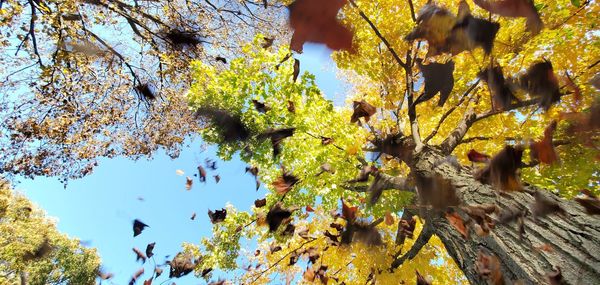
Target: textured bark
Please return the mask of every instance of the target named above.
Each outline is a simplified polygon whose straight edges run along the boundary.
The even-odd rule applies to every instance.
[[[497,224],[490,234],[484,237],[477,236],[471,226],[469,238],[465,239],[458,231],[451,226],[441,213],[427,217],[428,221],[432,226],[434,232],[441,240],[450,254],[472,284],[485,284],[486,280],[480,277],[475,268],[478,251],[483,249],[494,254],[500,259],[505,284],[511,284],[519,279],[526,284],[548,284],[546,274],[552,271],[555,266],[560,267],[564,280],[569,284],[600,284],[600,216],[591,216],[586,214],[582,206],[573,201],[567,201],[547,191],[528,186],[524,192],[517,192],[501,195],[490,186],[481,183],[474,179],[469,168],[457,169],[447,164],[433,168],[434,162],[444,157],[439,149],[426,148],[416,157],[411,167],[413,171],[426,175],[441,175],[452,182],[456,188],[463,205],[477,205],[487,203],[495,204],[501,209],[522,209],[527,211],[524,221],[525,233],[521,239],[516,224]],[[531,193],[538,190],[546,197],[558,202],[566,214],[553,214],[535,219],[528,210],[535,200]],[[546,244],[550,245],[553,250],[548,252],[536,248]]]

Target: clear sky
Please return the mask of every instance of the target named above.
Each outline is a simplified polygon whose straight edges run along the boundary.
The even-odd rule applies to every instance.
[[[164,264],[166,254],[170,259],[181,250],[181,242],[198,243],[202,237],[210,235],[211,225],[206,210],[224,207],[227,202],[242,210],[248,210],[255,200],[264,197],[266,189],[262,188],[256,193],[253,177],[244,173],[246,165],[236,158],[229,162],[217,161],[217,171],[209,172],[206,185],[193,176],[198,164],[204,164],[205,158],[216,159],[214,146],[202,151],[200,138],[196,138],[184,147],[179,158],[173,160],[160,151],[152,160],[133,161],[126,158],[102,159],[92,174],[82,179],[70,181],[66,189],[56,179],[43,177],[32,180],[21,179],[15,187],[57,220],[59,230],[81,240],[91,247],[97,248],[106,271],[115,274],[111,284],[127,284],[135,271],[143,265],[136,262],[132,248],[136,247],[144,251],[148,243],[157,242],[154,251],[157,264]],[[302,55],[295,55],[301,62],[301,72],[307,71],[316,75],[317,84],[328,98],[332,99],[336,105],[343,105],[346,87],[336,76],[336,69],[328,50],[322,46],[307,44]],[[133,219],[139,219],[150,226],[140,235],[133,239],[132,224]],[[191,275],[173,281],[180,285],[205,283]],[[191,192],[185,189],[185,176],[195,178]],[[140,278],[149,278],[151,266],[145,265],[147,273]],[[221,180],[217,185],[212,175],[220,174]],[[228,277],[222,273],[216,273],[212,279]],[[182,177],[175,174],[178,168],[186,172]],[[197,213],[196,220],[189,220],[193,212]],[[168,275],[168,268],[158,281],[165,280],[164,275]]]

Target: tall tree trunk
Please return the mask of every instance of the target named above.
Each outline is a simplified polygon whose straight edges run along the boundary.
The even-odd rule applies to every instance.
[[[474,179],[470,169],[466,168],[457,169],[447,164],[434,167],[435,162],[444,158],[439,149],[427,148],[415,157],[411,166],[413,171],[426,175],[441,175],[452,182],[463,205],[478,205],[486,203],[496,204],[500,209],[520,209],[528,211],[524,219],[524,235],[520,236],[516,223],[508,224],[497,224],[488,236],[480,237],[471,229],[468,238],[464,238],[441,214],[428,219],[435,233],[441,240],[450,254],[472,284],[485,284],[486,280],[479,275],[476,269],[476,262],[480,248],[499,257],[505,285],[520,280],[526,284],[548,284],[547,276],[555,267],[559,267],[567,284],[600,284],[600,216],[591,216],[585,213],[584,208],[575,202],[562,199],[548,191],[527,186],[526,191],[501,194],[489,185],[485,185]],[[534,218],[529,209],[535,201],[533,194],[537,190],[546,197],[559,203],[565,214],[554,213],[544,217]],[[549,246],[550,250],[538,249],[543,245]]]

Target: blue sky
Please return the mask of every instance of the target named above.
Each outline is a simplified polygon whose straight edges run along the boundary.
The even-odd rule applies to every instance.
[[[217,161],[217,171],[210,172],[206,184],[200,183],[194,175],[197,164],[204,164],[204,158],[216,159],[214,146],[202,151],[200,138],[196,138],[185,146],[179,158],[172,160],[161,151],[151,160],[132,161],[126,158],[102,159],[92,174],[82,179],[70,181],[66,189],[54,178],[21,179],[16,188],[58,221],[57,225],[60,231],[84,241],[88,246],[97,248],[106,271],[114,274],[113,284],[127,284],[133,273],[143,265],[136,262],[132,248],[136,247],[144,251],[147,243],[156,242],[154,253],[157,264],[163,263],[167,254],[173,256],[180,251],[182,242],[198,243],[202,237],[210,235],[211,225],[206,210],[224,207],[227,202],[242,210],[248,210],[255,199],[264,197],[266,191],[263,187],[256,193],[253,177],[244,173],[246,165],[235,158],[230,162]],[[343,105],[346,87],[336,76],[336,69],[328,50],[320,45],[306,44],[302,55],[295,55],[301,62],[301,72],[307,71],[316,75],[316,82],[326,96],[334,101],[336,105]],[[133,219],[139,219],[150,226],[140,236],[132,237],[132,223]],[[205,283],[191,275],[173,281],[180,285]],[[195,178],[191,192],[185,189],[185,176]],[[222,179],[217,185],[212,177],[218,173]],[[178,168],[186,172],[182,177],[175,174]],[[222,273],[214,275],[213,279],[228,277]],[[189,220],[193,212],[197,213],[196,220]],[[141,278],[148,278],[152,272],[148,272]],[[158,281],[164,281],[164,274]],[[146,271],[152,267],[145,265]]]

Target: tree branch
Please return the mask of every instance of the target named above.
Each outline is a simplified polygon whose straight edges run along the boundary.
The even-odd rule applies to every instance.
[[[472,107],[467,110],[462,119],[458,124],[458,126],[450,134],[440,145],[443,153],[447,155],[451,153],[454,149],[460,142],[474,122],[476,122],[478,117]]]
[[[415,12],[413,2],[412,0],[408,0],[408,2],[411,14],[412,19],[416,24],[417,20],[415,14]]]
[[[423,144],[426,144],[436,135],[444,121],[465,101],[468,95],[469,94],[473,91],[480,81],[479,78],[475,83],[470,86],[463,94],[458,103],[447,111],[447,112],[443,114],[440,120],[437,125],[431,133],[423,140]]]
[[[355,2],[354,0],[349,0],[349,1],[354,8],[358,11],[360,16],[368,23],[371,28],[379,38],[384,44],[390,52],[395,60],[401,67],[406,68],[407,64],[400,59],[400,58],[394,49],[388,41],[381,33],[378,29],[374,24],[367,16],[358,6]]]
[[[293,253],[300,249],[306,245],[315,241],[319,239],[318,238],[314,238],[312,239],[307,241],[301,244],[300,246],[293,250],[288,252],[288,253],[283,256],[278,260],[272,264],[270,266],[259,273],[258,272],[257,276],[249,283],[252,284],[258,280],[263,274],[271,269],[277,265],[288,256]]]
[[[429,224],[425,224],[419,236],[415,241],[413,245],[410,250],[401,257],[397,258],[393,261],[391,267],[391,271],[397,268],[401,265],[408,259],[413,259],[418,253],[429,241],[433,234],[433,229]]]

